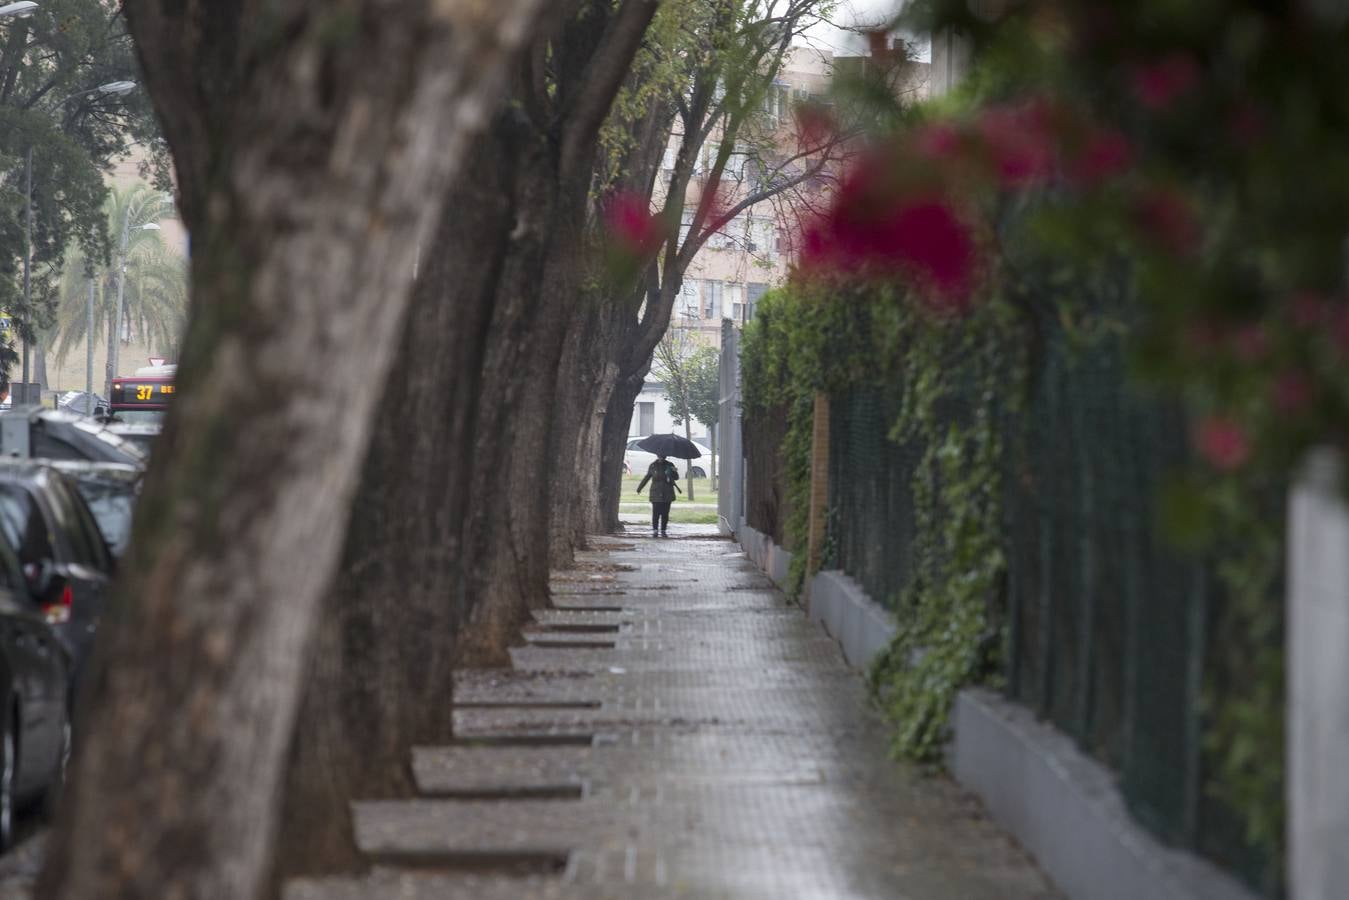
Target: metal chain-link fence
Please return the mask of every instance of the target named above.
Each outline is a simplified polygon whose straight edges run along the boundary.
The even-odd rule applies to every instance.
[[[789,513],[784,451],[790,421],[788,408],[761,410],[756,415],[746,416],[742,423],[742,437],[745,462],[745,515],[749,525],[772,539],[779,546],[794,550],[786,530]]]

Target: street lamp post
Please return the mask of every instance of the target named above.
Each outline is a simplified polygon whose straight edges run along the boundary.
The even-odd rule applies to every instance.
[[[94,413],[93,388],[93,346],[92,342],[95,320],[95,295],[96,289],[94,277],[89,277],[88,282],[87,315],[86,330],[86,395],[85,414],[91,417]]]
[[[32,215],[33,211],[32,190],[32,149],[31,144],[27,149],[25,161],[25,236],[22,283],[24,312],[24,321],[21,335],[22,339],[22,383],[26,394],[29,382],[29,342],[27,333],[30,301],[31,297],[30,275],[32,251]],[[24,403],[32,402],[26,395],[22,398]]]

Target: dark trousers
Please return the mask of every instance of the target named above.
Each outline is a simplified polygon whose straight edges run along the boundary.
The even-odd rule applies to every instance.
[[[662,502],[652,502],[652,523],[653,531],[659,531],[663,532],[667,530],[669,521],[669,515],[672,503],[668,501]]]

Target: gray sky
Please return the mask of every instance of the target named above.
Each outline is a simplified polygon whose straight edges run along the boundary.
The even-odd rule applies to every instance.
[[[837,7],[832,17],[836,25],[844,27],[819,26],[808,31],[804,40],[812,46],[835,52],[854,53],[865,49],[865,40],[855,33],[845,29],[849,27],[872,26],[883,23],[893,16],[903,4],[903,0],[838,0]],[[919,43],[918,51],[920,59],[927,60],[928,43],[924,40]]]

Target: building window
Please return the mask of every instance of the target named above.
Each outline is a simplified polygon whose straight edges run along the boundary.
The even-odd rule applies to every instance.
[[[729,316],[738,322],[741,321],[742,305],[742,298],[743,286],[738,284],[729,284],[725,286],[725,301],[724,308]]]
[[[723,283],[709,280],[702,283],[703,293],[703,303],[702,310],[704,319],[717,320],[721,318]]]
[[[639,434],[644,437],[654,433],[655,415],[655,402],[638,402]]]

